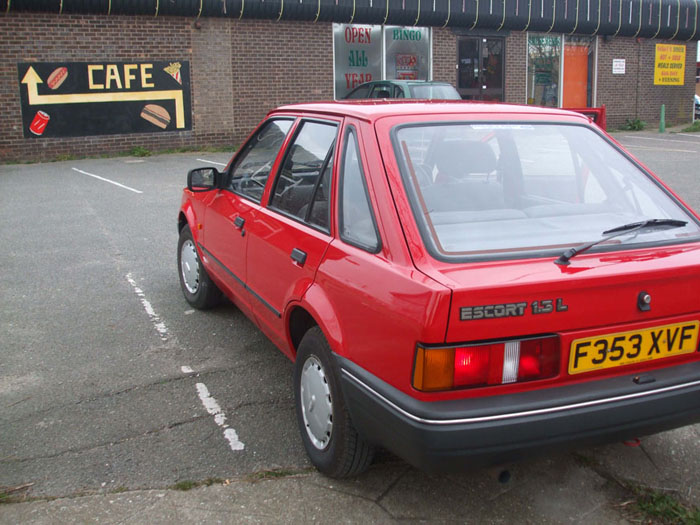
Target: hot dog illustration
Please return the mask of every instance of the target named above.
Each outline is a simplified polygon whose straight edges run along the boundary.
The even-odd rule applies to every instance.
[[[140,116],[144,119],[164,130],[169,124],[171,119],[167,110],[161,106],[154,104],[148,104],[142,109]]]
[[[68,75],[68,71],[67,67],[63,66],[55,69],[48,77],[47,84],[51,90],[55,90],[59,88],[66,79]]]

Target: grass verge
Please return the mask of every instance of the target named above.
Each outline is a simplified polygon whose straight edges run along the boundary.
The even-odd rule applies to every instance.
[[[635,510],[651,522],[672,525],[700,525],[700,510],[680,502],[672,493],[643,487],[632,488],[636,496]]]
[[[227,484],[227,480],[219,478],[208,478],[208,479],[201,481],[184,480],[176,483],[169,488],[182,491],[187,491],[198,487],[205,486],[211,486],[215,484]]]
[[[695,120],[691,125],[683,129],[682,128],[682,132],[700,132],[700,120]]]

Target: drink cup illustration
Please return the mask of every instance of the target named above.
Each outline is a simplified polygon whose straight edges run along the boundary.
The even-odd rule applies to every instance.
[[[44,132],[50,118],[49,114],[43,111],[37,111],[37,112],[29,128],[31,132],[40,137]]]

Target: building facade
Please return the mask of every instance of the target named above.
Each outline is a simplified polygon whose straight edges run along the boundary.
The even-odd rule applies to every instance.
[[[699,12],[696,2],[657,0],[579,2],[575,0],[438,0],[429,4],[415,0],[337,1],[270,1],[196,0],[179,2],[99,0],[29,1],[0,1],[0,32],[6,45],[0,60],[0,88],[4,103],[0,108],[0,160],[12,162],[127,152],[139,147],[153,151],[238,145],[271,108],[286,103],[329,100],[367,78],[419,78],[450,82],[465,99],[576,108],[606,105],[608,128],[617,128],[629,119],[658,123],[662,103],[668,125],[692,121]]]

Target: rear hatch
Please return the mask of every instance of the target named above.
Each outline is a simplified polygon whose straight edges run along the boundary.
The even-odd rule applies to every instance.
[[[582,381],[596,377],[632,373],[645,373],[654,368],[674,365],[700,359],[698,351],[700,272],[700,244],[584,256],[574,259],[569,266],[559,266],[550,258],[483,264],[425,264],[419,269],[453,290],[448,325],[444,345],[456,349],[455,369],[459,359],[464,361],[463,386],[480,386],[528,382],[538,379],[557,383]],[[486,356],[485,351],[491,356],[481,366],[471,361]],[[475,366],[480,369],[479,373],[470,371]]]
[[[446,339],[448,343],[552,333],[577,333],[581,331],[624,330],[630,325],[649,326],[662,325],[698,315],[700,286],[700,246],[694,244],[671,248],[661,248],[592,255],[581,255],[568,266],[554,264],[554,258],[498,262],[425,265],[421,270],[454,290]]]
[[[700,220],[667,188],[596,128],[553,117],[546,123],[516,113],[499,115],[499,123],[471,115],[395,125],[391,130],[393,155],[384,156],[399,212],[410,209],[414,220],[403,218],[404,230],[417,268],[454,291],[444,343],[454,348],[446,352],[426,346],[419,354],[426,366],[436,359],[454,359],[455,385],[506,384],[528,374],[521,355],[541,368],[530,377],[552,377],[555,368],[573,380],[599,374],[612,374],[698,358],[700,267]],[[424,389],[440,389],[445,383],[427,376]],[[541,358],[544,353],[559,353],[558,364]],[[507,369],[512,365],[521,369],[516,373]]]

